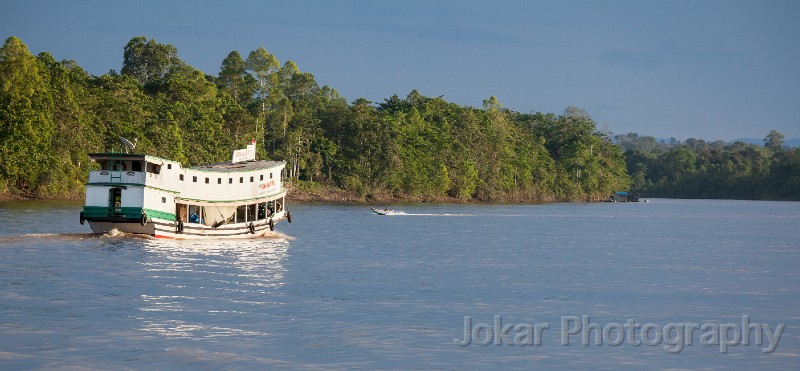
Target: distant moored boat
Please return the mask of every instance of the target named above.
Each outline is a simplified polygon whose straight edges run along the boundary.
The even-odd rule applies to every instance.
[[[609,202],[640,202],[640,194],[632,191],[627,192],[617,192],[609,197]]]

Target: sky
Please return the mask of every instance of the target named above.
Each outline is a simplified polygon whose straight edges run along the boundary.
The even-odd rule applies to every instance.
[[[773,128],[791,139],[800,135],[800,1],[750,0],[610,1],[456,1],[434,0],[389,1],[214,1],[108,0],[88,1],[0,0],[0,38],[19,37],[32,53],[48,52],[58,60],[74,60],[90,74],[98,75],[121,70],[124,46],[134,37],[142,35],[159,43],[175,45],[182,60],[207,74],[218,75],[222,60],[233,50],[245,56],[263,46],[282,63],[292,59],[303,72],[312,72],[320,86],[329,85],[349,101],[363,97],[378,104],[395,94],[404,99],[411,90],[466,106],[482,107],[483,100],[495,95],[504,107],[519,112],[563,113],[568,105],[585,109],[601,128],[616,134],[632,132],[663,138],[725,140],[750,137],[763,138]]]

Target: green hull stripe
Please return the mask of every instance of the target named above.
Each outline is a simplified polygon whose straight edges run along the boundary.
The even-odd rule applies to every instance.
[[[144,209],[149,218],[157,218],[165,220],[176,220],[176,214],[152,209],[146,209],[148,208]]]
[[[147,214],[149,218],[157,218],[167,220],[176,220],[176,214],[147,208],[129,207],[119,207],[121,208],[107,207],[84,206],[83,212],[85,218],[107,218],[112,217],[134,219],[140,219],[143,211]]]
[[[142,208],[134,207],[121,207],[117,208],[113,207],[106,207],[84,206],[84,214],[85,218],[105,218],[113,216],[134,219],[141,218],[142,212]]]

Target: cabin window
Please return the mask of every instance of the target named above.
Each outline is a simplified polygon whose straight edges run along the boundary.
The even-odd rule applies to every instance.
[[[147,163],[146,168],[147,166],[147,172],[158,174],[160,173],[160,169],[161,165],[156,164],[152,163]]]
[[[209,179],[207,176],[205,179],[205,184],[209,184]]]
[[[266,219],[266,203],[260,203],[258,204],[257,215],[257,219],[260,220]]]
[[[232,184],[233,183],[233,179],[231,178],[229,178],[229,184]]]
[[[167,164],[167,169],[172,169],[172,168],[171,164]]]
[[[260,176],[260,181],[263,181],[264,177],[264,176],[262,173]]]
[[[204,223],[204,211],[202,206],[190,205],[189,206],[189,222],[192,223],[197,223],[201,224]]]
[[[193,182],[197,182],[197,177],[195,176],[193,176]]]
[[[270,179],[274,178],[273,177],[273,175],[271,172],[270,174]]]
[[[247,205],[247,219],[248,221],[252,221],[256,220],[256,204],[249,204],[251,205]]]
[[[188,221],[187,216],[187,209],[185,204],[176,204],[176,214],[179,221],[187,222]]]
[[[122,170],[123,171],[127,170],[127,168],[125,162],[121,161],[113,161],[111,166],[111,170],[118,171]]]
[[[132,168],[131,166],[132,171],[137,172],[141,172],[142,170],[142,162],[140,161],[133,161],[132,164]]]
[[[254,177],[252,176],[251,175],[250,180],[251,183],[254,182]]]
[[[240,177],[240,183],[243,183],[243,177]]]
[[[218,178],[218,183],[216,184],[222,184],[222,182],[221,178]]]
[[[162,197],[161,200],[162,203],[166,203],[166,197]]]
[[[242,205],[237,207],[236,212],[236,223],[244,223],[246,220],[246,205]]]
[[[179,174],[179,180],[182,181],[184,180],[184,176],[183,174]]]
[[[109,207],[120,208],[121,206],[121,194],[122,189],[120,188],[113,188],[109,189]]]

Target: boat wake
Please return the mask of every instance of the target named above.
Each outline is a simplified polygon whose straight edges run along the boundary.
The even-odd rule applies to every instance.
[[[129,238],[150,239],[156,239],[149,235],[124,232],[114,228],[107,232],[100,234],[96,234],[97,237],[104,238]]]
[[[7,236],[0,237],[0,243],[16,243],[34,240],[40,240],[45,241],[49,240],[56,241],[75,241],[102,237],[102,234],[85,233],[81,234],[69,234],[47,233],[32,233],[28,234]]]
[[[476,214],[469,214],[447,213],[408,213],[401,211],[387,211],[382,215],[391,216],[479,216]]]

